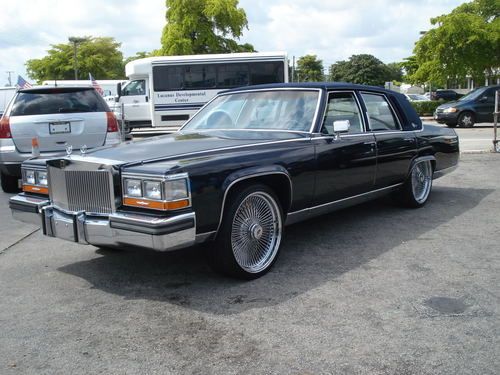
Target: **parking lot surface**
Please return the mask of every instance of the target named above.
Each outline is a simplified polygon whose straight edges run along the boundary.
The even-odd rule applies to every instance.
[[[104,250],[43,237],[35,227],[12,221],[8,208],[8,195],[0,193],[0,374],[497,374],[500,367],[500,154],[463,155],[459,169],[452,174],[435,181],[431,199],[424,208],[414,210],[398,208],[388,199],[379,200],[288,227],[280,258],[269,274],[255,281],[243,282],[221,277],[210,270],[205,259],[206,247],[173,253]]]

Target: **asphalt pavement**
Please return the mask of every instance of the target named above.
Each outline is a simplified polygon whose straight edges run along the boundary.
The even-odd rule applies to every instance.
[[[386,198],[288,227],[280,258],[269,274],[255,281],[243,282],[222,277],[212,272],[205,262],[209,248],[202,247],[171,253],[105,250],[43,237],[35,227],[12,221],[7,207],[8,195],[0,194],[0,374],[358,374],[497,374],[500,366],[500,182],[498,154],[463,154],[459,169],[452,174],[435,181],[431,199],[425,207],[417,210],[399,208]]]

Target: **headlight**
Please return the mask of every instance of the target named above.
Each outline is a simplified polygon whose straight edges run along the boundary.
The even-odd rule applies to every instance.
[[[446,113],[453,113],[457,112],[457,108],[453,107],[451,107],[444,109],[443,112]]]
[[[124,174],[123,179],[123,204],[127,206],[131,206],[165,211],[186,208],[191,206],[190,189],[188,175],[184,173],[182,174],[163,176],[144,176],[144,179],[140,176]]]
[[[47,171],[37,171],[36,174],[36,180],[38,185],[44,186],[48,186]]]
[[[185,179],[181,179],[177,180],[171,180],[165,182],[165,196],[167,201],[174,201],[188,198],[189,194],[186,181]]]
[[[22,188],[24,192],[40,194],[49,195],[48,184],[48,175],[46,170],[36,169],[22,168]]]
[[[125,187],[124,191],[127,196],[132,197],[142,197],[142,180],[136,179],[125,179],[124,182]]]
[[[25,181],[26,183],[31,185],[35,185],[36,183],[35,171],[33,170],[26,170],[25,175]]]
[[[160,181],[146,181],[148,180],[144,181],[144,197],[149,199],[160,200],[162,199],[162,182]]]

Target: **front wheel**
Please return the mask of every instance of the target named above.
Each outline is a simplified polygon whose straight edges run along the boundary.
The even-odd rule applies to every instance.
[[[464,112],[460,114],[457,121],[459,126],[462,127],[470,128],[474,126],[475,122],[475,117],[473,113],[471,112]]]
[[[273,191],[265,185],[258,184],[242,189],[232,196],[224,213],[223,221],[213,248],[213,255],[212,264],[216,270],[234,277],[246,279],[255,279],[267,273],[277,259],[283,233],[283,212],[278,199]]]
[[[402,204],[408,207],[418,208],[424,206],[428,199],[432,188],[432,182],[433,170],[431,161],[427,160],[416,163],[413,167],[407,180],[400,191],[399,199]]]

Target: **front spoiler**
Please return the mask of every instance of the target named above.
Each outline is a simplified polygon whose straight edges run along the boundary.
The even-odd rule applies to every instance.
[[[120,248],[128,246],[147,248],[159,251],[170,251],[190,246],[195,243],[196,235],[196,226],[195,213],[186,213],[171,217],[165,217],[128,213],[115,213],[105,216],[95,216],[82,212],[66,212],[51,205],[49,200],[45,198],[28,196],[23,193],[10,198],[9,203],[14,219],[41,226],[43,234],[48,236],[88,245]]]

